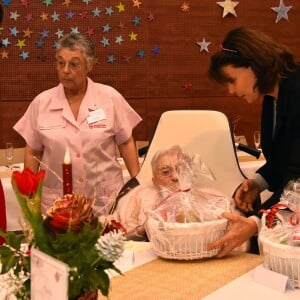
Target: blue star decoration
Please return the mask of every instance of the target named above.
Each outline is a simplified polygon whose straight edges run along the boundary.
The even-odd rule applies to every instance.
[[[4,38],[6,39],[2,39],[2,43],[1,43],[3,47],[8,47],[9,44],[12,44],[10,43],[8,38]]]
[[[276,21],[275,22],[277,23],[282,19],[288,20],[288,14],[287,16],[288,11],[293,7],[291,6],[285,6],[284,1],[282,0],[280,0],[279,6],[277,7],[271,7],[272,10],[277,13]]]
[[[9,6],[11,4],[11,0],[3,0],[2,5],[5,6]]]
[[[14,28],[9,28],[10,32],[11,35],[16,37],[19,33],[19,32],[16,27],[12,27]]]
[[[104,37],[103,37],[101,41],[99,42],[102,43],[104,47],[109,46],[110,45],[109,40],[110,39],[108,39]]]
[[[200,43],[198,40],[197,45],[200,46],[200,52],[204,51],[203,50],[207,52],[209,52],[208,47],[211,43],[212,42],[206,42],[205,39],[204,37]]]
[[[100,17],[101,10],[97,9],[99,8],[97,7],[92,11],[93,13],[93,17]]]
[[[111,16],[114,11],[113,11],[112,7],[106,7],[105,10],[106,12],[104,13],[108,15]]]
[[[29,58],[29,52],[26,51],[22,51],[20,55],[18,55],[24,59],[22,60],[25,60]]]
[[[109,55],[107,58],[107,62],[113,64],[116,59],[114,56],[115,55]]]
[[[140,50],[137,52],[137,56],[141,58],[143,58],[147,55],[146,54],[144,50]]]
[[[132,22],[135,26],[140,25],[141,18],[140,18],[137,16],[135,16],[133,20],[132,21]]]

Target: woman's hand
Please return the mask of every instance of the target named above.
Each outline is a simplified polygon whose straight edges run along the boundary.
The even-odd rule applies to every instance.
[[[224,236],[208,245],[209,250],[221,247],[222,249],[216,256],[217,258],[221,258],[225,256],[235,248],[241,245],[257,233],[258,230],[256,222],[253,219],[244,217],[237,214],[229,213],[226,212],[221,215],[225,218],[230,222],[229,229]]]
[[[253,204],[258,197],[260,192],[259,187],[256,181],[252,179],[245,179],[242,183],[238,188],[235,194],[234,199],[238,208],[244,212],[254,211],[253,210]]]

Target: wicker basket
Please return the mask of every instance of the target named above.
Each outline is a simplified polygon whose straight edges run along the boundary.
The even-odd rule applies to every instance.
[[[220,250],[219,248],[211,250],[207,250],[207,245],[221,237],[225,233],[227,226],[227,220],[223,219],[201,223],[176,223],[166,222],[158,215],[152,211],[148,213],[145,228],[149,239],[152,244],[154,251],[158,256],[169,259],[184,260],[190,260],[211,257],[217,254]]]
[[[286,245],[271,241],[268,236],[267,236],[262,232],[259,237],[260,250],[264,257],[264,266],[271,270],[284,275],[288,276],[296,288],[300,288],[300,247],[296,247],[288,245]]]

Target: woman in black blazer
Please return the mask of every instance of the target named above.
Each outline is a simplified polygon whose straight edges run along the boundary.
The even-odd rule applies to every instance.
[[[237,205],[248,217],[239,216],[227,213],[223,216],[231,222],[230,230],[219,240],[212,243],[210,247],[223,247],[218,257],[226,256],[230,251],[258,233],[260,226],[260,210],[269,208],[279,201],[282,192],[285,186],[289,181],[300,177],[300,66],[296,61],[294,56],[286,46],[277,43],[260,31],[244,28],[237,28],[229,32],[226,36],[219,51],[212,56],[209,71],[210,77],[220,83],[227,85],[229,92],[243,98],[249,103],[262,102],[261,129],[261,142],[262,150],[267,162],[258,170],[253,178],[245,179],[237,189],[234,196]],[[259,193],[266,189],[272,191],[273,195],[262,204],[260,201]],[[258,252],[257,246],[252,252]]]

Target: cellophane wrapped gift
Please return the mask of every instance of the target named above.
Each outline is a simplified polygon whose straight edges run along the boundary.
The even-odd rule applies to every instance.
[[[284,275],[288,276],[291,282],[296,288],[300,288],[300,216],[300,179],[290,181],[286,186],[281,196],[280,202],[264,212],[262,219],[262,228],[259,234],[259,240],[260,250],[264,258],[264,266],[269,269]]]
[[[187,260],[211,257],[217,254],[220,249],[207,250],[207,245],[221,237],[225,233],[227,226],[227,220],[221,217],[222,212],[230,210],[230,201],[226,196],[219,192],[210,188],[206,188],[201,184],[203,176],[214,181],[214,176],[207,166],[203,163],[198,155],[191,158],[186,154],[180,161],[176,169],[178,180],[178,189],[170,191],[166,189],[161,190],[162,197],[161,200],[153,210],[147,212],[147,220],[145,226],[146,231],[149,239],[152,243],[154,250],[158,256],[171,259]]]

